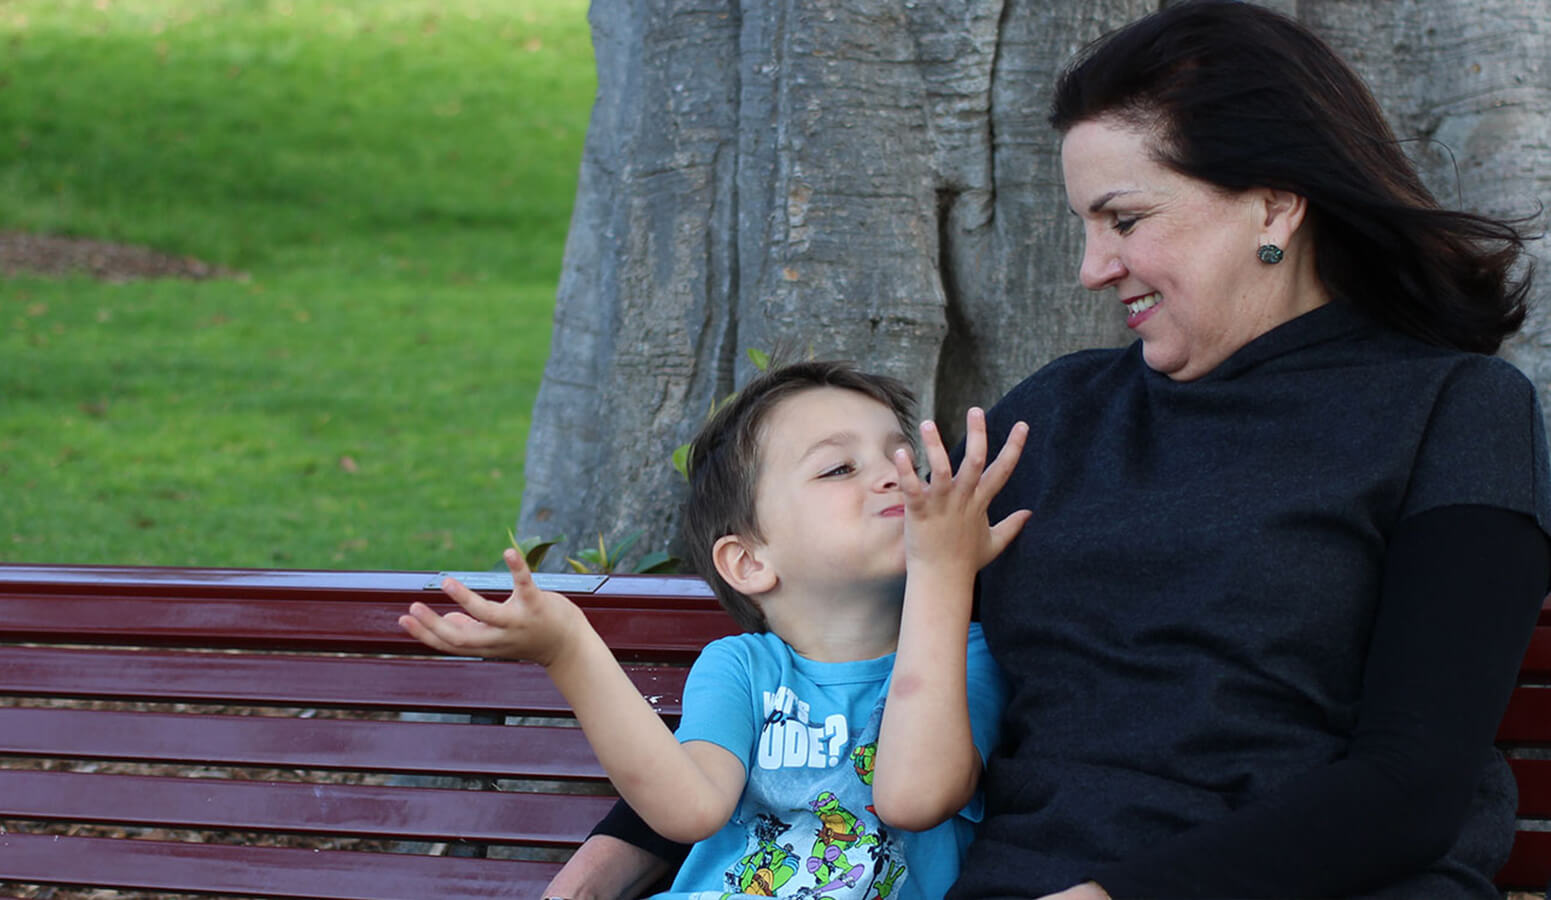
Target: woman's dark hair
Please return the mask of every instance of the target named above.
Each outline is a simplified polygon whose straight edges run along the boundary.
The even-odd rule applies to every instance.
[[[764,439],[764,422],[782,401],[805,391],[828,386],[858,392],[890,408],[907,438],[914,434],[914,396],[902,383],[890,377],[861,372],[848,363],[835,361],[809,361],[774,367],[751,380],[737,395],[715,412],[691,443],[687,469],[690,489],[684,512],[683,534],[692,566],[711,585],[723,607],[748,631],[761,632],[769,630],[765,615],[751,599],[728,584],[716,570],[712,550],[721,537],[733,534],[760,541],[756,496]]]
[[[1523,323],[1531,276],[1529,262],[1516,282],[1512,271],[1523,253],[1525,238],[1512,223],[1441,207],[1423,185],[1363,80],[1311,31],[1284,15],[1238,0],[1193,0],[1143,18],[1090,44],[1057,81],[1049,122],[1063,133],[1080,123],[1108,116],[1155,133],[1159,164],[1229,191],[1263,187],[1294,192],[1308,200],[1318,274],[1330,292],[1361,307],[1390,327],[1434,344],[1490,354]]]

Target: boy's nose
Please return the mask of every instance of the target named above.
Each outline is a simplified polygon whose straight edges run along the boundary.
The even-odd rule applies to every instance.
[[[874,479],[875,490],[883,491],[899,490],[899,475],[893,458],[886,458],[880,468]]]

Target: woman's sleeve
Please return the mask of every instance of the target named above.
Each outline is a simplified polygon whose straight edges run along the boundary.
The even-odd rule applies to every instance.
[[[1224,818],[1088,874],[1118,900],[1134,897],[1269,897],[1350,895],[1405,879],[1448,851],[1461,830],[1548,585],[1551,551],[1546,535],[1531,515],[1492,506],[1454,505],[1431,508],[1400,522],[1389,545],[1356,730],[1347,757],[1295,779]]]
[[[688,855],[690,845],[671,841],[657,834],[622,800],[618,800],[602,820],[598,822],[589,835],[607,835],[644,849],[676,868]]]

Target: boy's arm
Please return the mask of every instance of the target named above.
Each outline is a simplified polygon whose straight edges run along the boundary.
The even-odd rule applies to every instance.
[[[933,477],[929,485],[918,480],[903,450],[897,460],[906,501],[907,582],[895,665],[881,726],[874,771],[874,805],[884,822],[910,830],[923,830],[946,820],[971,800],[983,765],[974,743],[967,698],[966,651],[975,574],[1011,542],[1031,514],[1019,510],[991,528],[985,509],[1010,475],[1026,438],[1027,426],[1017,423],[994,462],[988,468],[984,414],[972,408],[968,415],[965,457],[955,477],[935,425],[922,423],[923,444]]]
[[[442,588],[465,612],[442,616],[418,602],[398,621],[413,637],[434,648],[451,654],[531,660],[541,663],[570,706],[601,764],[623,798],[660,834],[676,841],[694,842],[712,834],[729,819],[744,785],[743,762],[724,748],[700,740],[682,746],[631,682],[579,608],[562,595],[538,589],[520,554],[510,549],[503,555],[513,575],[514,593],[502,603],[487,600],[451,578]]]

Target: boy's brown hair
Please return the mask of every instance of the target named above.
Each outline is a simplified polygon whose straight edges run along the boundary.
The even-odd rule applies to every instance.
[[[913,447],[915,396],[903,383],[891,377],[861,372],[849,363],[836,361],[807,361],[776,367],[754,378],[729,402],[712,416],[691,443],[688,465],[690,492],[685,508],[683,531],[692,565],[713,588],[724,608],[748,631],[763,632],[769,629],[764,613],[752,599],[731,587],[716,571],[712,550],[722,536],[735,535],[761,541],[756,505],[764,421],[780,402],[806,390],[827,387],[856,391],[890,408]]]

